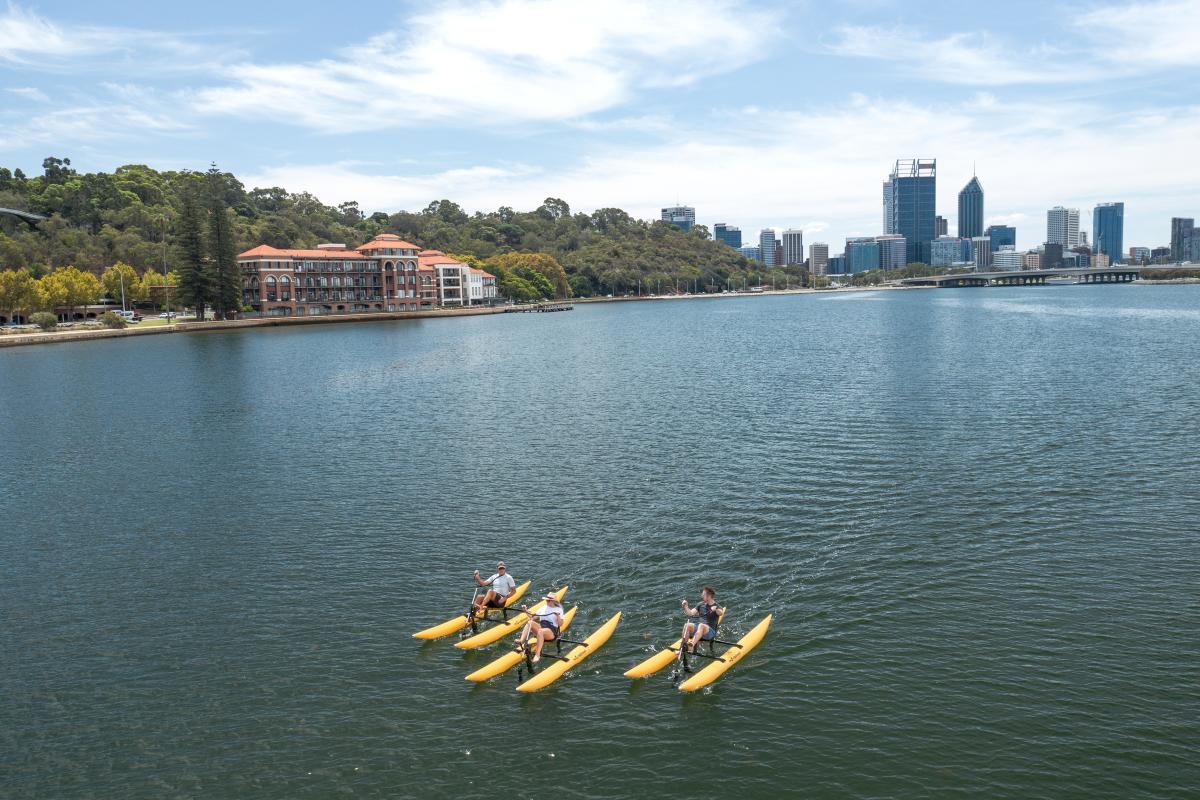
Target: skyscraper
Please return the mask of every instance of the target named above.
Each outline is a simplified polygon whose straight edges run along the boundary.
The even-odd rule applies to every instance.
[[[736,249],[742,246],[742,238],[740,228],[735,226],[730,226],[725,223],[716,223],[714,226],[714,239]]]
[[[813,242],[809,247],[809,268],[813,275],[827,275],[829,266],[829,248],[827,243]]]
[[[1067,248],[1075,247],[1082,243],[1079,228],[1079,210],[1074,208],[1066,208],[1059,206],[1048,210],[1046,243],[1060,244]]]
[[[1015,227],[1003,225],[993,225],[986,228],[985,235],[990,236],[993,253],[997,251],[1002,247],[1010,246],[1015,248],[1016,243],[1015,236]]]
[[[902,268],[906,264],[907,251],[905,238],[897,234],[892,234],[876,237],[876,241],[880,247],[880,268],[887,270]]]
[[[798,229],[787,229],[782,233],[783,259],[783,265],[799,265],[804,263],[803,231]]]
[[[892,181],[888,180],[883,183],[882,200],[883,198],[883,232],[887,235],[895,232],[894,198]]]
[[[1095,207],[1093,215],[1093,228],[1094,252],[1104,254],[1108,256],[1110,264],[1116,264],[1124,259],[1123,244],[1123,224],[1124,206],[1123,202],[1100,203]]]
[[[896,161],[894,169],[886,186],[890,185],[892,226],[886,232],[905,236],[908,263],[919,262],[929,263],[930,255],[930,243],[935,238],[936,196],[936,159],[902,159]]]
[[[948,221],[940,215],[935,216],[935,231],[936,237],[946,236],[948,233]]]
[[[1190,259],[1190,240],[1195,234],[1194,218],[1172,218],[1171,223],[1170,254],[1171,260],[1177,262]]]
[[[973,238],[983,235],[984,205],[984,193],[982,187],[977,178],[973,176],[966,186],[961,190],[958,196],[958,237],[963,238]]]
[[[664,207],[661,212],[661,219],[674,225],[685,231],[689,230],[695,225],[696,217],[695,208],[686,206]]]
[[[768,228],[760,230],[759,245],[762,263],[766,266],[774,266],[776,251],[775,245],[776,241],[773,229]]]

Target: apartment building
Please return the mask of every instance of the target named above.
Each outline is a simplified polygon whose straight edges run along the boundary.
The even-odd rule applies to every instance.
[[[393,234],[380,234],[366,244],[352,249],[343,244],[322,244],[314,249],[281,249],[262,244],[237,256],[243,279],[243,303],[265,316],[313,316],[325,314],[428,310],[440,306],[480,305],[493,302],[496,296],[495,277],[449,258],[438,251],[425,251]]]

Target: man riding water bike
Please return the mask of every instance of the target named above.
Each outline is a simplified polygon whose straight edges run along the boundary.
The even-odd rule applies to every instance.
[[[478,569],[474,570],[474,578],[478,585],[490,587],[486,593],[475,598],[469,620],[473,621],[477,614],[486,614],[485,609],[490,608],[503,608],[516,587],[516,581],[507,571],[506,564],[502,561],[496,565],[496,573],[487,579],[483,580]]]
[[[715,590],[709,586],[704,586],[702,591],[700,604],[694,607],[690,607],[686,598],[680,602],[686,616],[699,618],[697,622],[686,622],[683,628],[682,639],[683,648],[690,652],[694,652],[698,642],[715,639],[721,610],[716,604]]]

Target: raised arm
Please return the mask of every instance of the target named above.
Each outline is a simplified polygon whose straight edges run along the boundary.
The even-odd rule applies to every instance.
[[[486,586],[490,584],[490,580],[485,581],[481,578],[480,573],[477,568],[474,572],[474,578],[479,586]]]

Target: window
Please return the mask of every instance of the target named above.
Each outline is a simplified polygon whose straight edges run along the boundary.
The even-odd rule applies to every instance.
[[[280,276],[280,284],[283,286],[289,286],[291,282],[289,277],[286,275]]]
[[[266,285],[268,288],[268,290],[273,290],[276,285],[276,279],[273,275],[268,275],[265,280]]]

